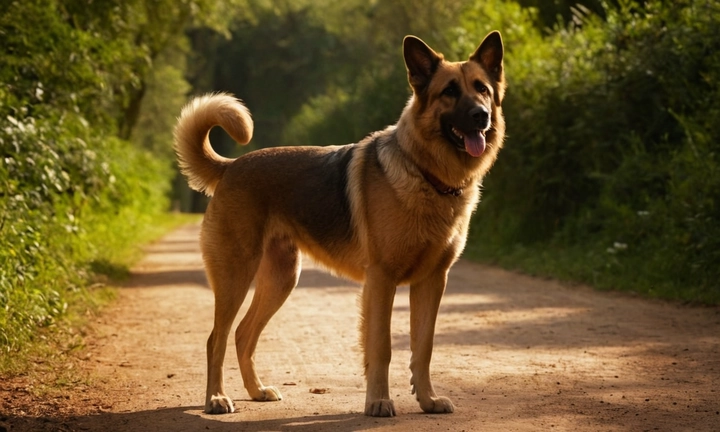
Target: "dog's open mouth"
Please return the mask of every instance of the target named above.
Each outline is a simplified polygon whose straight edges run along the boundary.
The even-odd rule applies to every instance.
[[[485,131],[479,130],[475,130],[469,133],[465,133],[453,126],[450,126],[451,135],[456,144],[464,149],[469,154],[474,157],[480,157],[486,148]]]

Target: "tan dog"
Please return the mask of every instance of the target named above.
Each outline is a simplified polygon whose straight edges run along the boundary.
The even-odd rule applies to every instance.
[[[196,98],[182,110],[175,132],[175,147],[181,168],[193,188],[213,196],[203,220],[201,243],[208,278],[215,295],[215,324],[207,344],[208,374],[205,410],[209,413],[234,412],[233,402],[223,387],[223,361],[230,328],[254,278],[256,290],[251,306],[235,333],[238,361],[246,389],[255,401],[281,400],[278,388],[264,386],[256,374],[253,357],[260,333],[296,285],[301,268],[300,250],[344,276],[363,281],[361,335],[367,384],[365,415],[390,416],[396,415],[388,386],[388,373],[391,356],[390,320],[397,285],[410,284],[412,386],[423,412],[448,413],[455,409],[448,398],[435,395],[429,372],[436,318],[449,269],[464,248],[470,218],[479,200],[479,184],[495,160],[503,141],[505,126],[500,105],[504,95],[503,46],[499,32],[490,33],[467,62],[447,62],[417,37],[407,36],[402,47],[413,94],[396,125],[373,134],[356,144],[331,147],[292,147],[260,149],[233,160],[221,157],[212,150],[208,137],[209,129],[218,124],[242,145],[250,141],[254,127],[248,111],[237,99],[223,93]]]

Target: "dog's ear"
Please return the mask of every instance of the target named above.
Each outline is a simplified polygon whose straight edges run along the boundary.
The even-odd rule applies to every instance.
[[[491,76],[492,78],[497,80],[503,74],[503,56],[504,50],[501,36],[498,31],[493,31],[486,36],[474,53],[470,56],[470,60],[474,61],[482,65]]]
[[[499,91],[495,91],[495,101],[498,106],[502,99],[502,90],[504,90],[504,77],[503,60],[504,50],[501,36],[498,31],[493,31],[488,34],[473,54],[470,56],[470,60],[479,63],[489,73],[491,78],[498,84]]]
[[[416,93],[424,91],[435,73],[438,65],[443,59],[442,55],[437,53],[420,39],[414,36],[406,36],[403,41],[403,50],[404,58],[408,74],[408,79],[410,84]]]

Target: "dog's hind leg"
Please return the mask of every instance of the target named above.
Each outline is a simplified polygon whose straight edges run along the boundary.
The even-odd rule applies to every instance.
[[[453,403],[446,397],[438,397],[433,388],[430,377],[430,363],[432,354],[435,325],[441,298],[445,289],[447,277],[447,269],[433,273],[428,279],[410,285],[411,340],[411,356],[410,367],[412,375],[411,381],[412,389],[415,394],[422,410],[427,413],[452,413],[454,409]]]
[[[228,336],[233,322],[241,305],[245,298],[260,261],[260,254],[253,258],[245,259],[230,255],[216,256],[217,251],[211,248],[206,248],[205,253],[206,272],[215,296],[215,314],[213,330],[207,342],[207,354],[208,376],[205,406],[205,411],[209,413],[218,414],[234,412],[233,400],[225,394],[224,386],[223,366]]]
[[[254,361],[254,354],[260,334],[274,314],[279,310],[297,283],[301,268],[300,254],[296,245],[288,237],[277,237],[266,242],[264,252],[257,275],[255,293],[250,308],[236,330],[235,339],[239,364],[245,387],[252,398],[257,401],[275,401],[283,399],[277,387],[264,386],[256,373]]]

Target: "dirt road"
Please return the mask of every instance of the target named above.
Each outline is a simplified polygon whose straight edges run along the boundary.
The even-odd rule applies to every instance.
[[[363,416],[364,386],[357,334],[357,285],[335,278],[306,261],[298,287],[264,332],[255,359],[264,384],[279,386],[285,400],[261,403],[251,401],[243,388],[231,343],[226,360],[226,387],[235,401],[237,413],[212,417],[202,413],[205,383],[205,343],[212,326],[213,298],[205,279],[197,243],[198,226],[182,228],[148,249],[148,255],[134,270],[132,278],[121,291],[120,298],[97,322],[97,333],[84,366],[94,378],[90,385],[78,384],[77,391],[61,397],[66,401],[5,420],[6,428],[17,431],[25,427],[48,430],[149,431],[436,431],[527,431],[550,430],[623,431],[720,431],[720,308],[694,308],[571,287],[461,261],[452,270],[438,323],[432,369],[437,392],[451,397],[457,408],[453,415],[428,415],[421,412],[409,390],[409,317],[407,288],[398,289],[394,310],[391,385],[398,416],[387,420]]]

